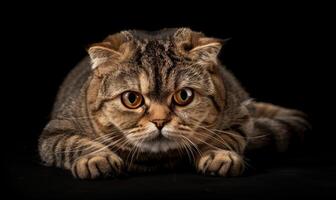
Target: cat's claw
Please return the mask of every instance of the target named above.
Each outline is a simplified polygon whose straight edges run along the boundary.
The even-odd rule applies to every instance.
[[[83,156],[76,160],[72,166],[71,170],[74,177],[81,179],[93,179],[101,177],[114,176],[116,176],[122,173],[122,169],[124,165],[123,160],[117,155],[111,152],[107,153],[101,153],[93,155],[89,155]]]
[[[236,153],[231,151],[223,150],[213,150],[205,153],[199,160],[197,164],[197,170],[202,173],[204,174],[216,176],[238,176],[242,174],[244,170],[244,163],[242,157]]]

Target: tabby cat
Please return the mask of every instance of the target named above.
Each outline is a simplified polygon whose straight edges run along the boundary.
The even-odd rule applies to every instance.
[[[157,32],[125,31],[108,36],[104,41],[92,45],[88,50],[89,56],[81,61],[68,76],[59,91],[50,120],[39,139],[39,151],[42,161],[48,166],[57,166],[71,171],[74,177],[82,179],[92,179],[109,176],[117,176],[126,172],[146,172],[162,169],[173,169],[182,164],[188,164],[202,174],[225,176],[240,176],[245,169],[244,153],[249,150],[270,147],[279,151],[284,151],[288,148],[291,137],[301,138],[307,125],[303,112],[251,100],[248,95],[233,76],[220,63],[218,56],[223,43],[221,39],[207,37],[202,33],[193,31],[187,28],[165,29]]]

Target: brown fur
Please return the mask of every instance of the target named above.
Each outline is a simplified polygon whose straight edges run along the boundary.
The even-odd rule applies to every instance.
[[[244,154],[246,150],[260,148],[272,145],[279,151],[286,150],[293,135],[301,135],[308,126],[301,112],[265,103],[253,102],[232,75],[221,65],[217,57],[222,45],[222,40],[208,37],[201,33],[185,28],[179,29],[167,29],[154,33],[135,31],[125,31],[107,37],[103,42],[92,45],[88,50],[90,58],[86,58],[70,73],[60,89],[54,108],[51,120],[45,128],[39,140],[39,150],[41,158],[46,164],[71,170],[74,176],[80,178],[95,178],[130,171],[137,172],[151,171],[164,168],[172,169],[187,161],[201,173],[223,176],[239,176],[244,170]],[[142,95],[144,102],[139,108],[133,109],[127,108],[121,101],[121,94],[128,91],[133,91]],[[193,93],[192,102],[184,107],[174,103],[173,95],[182,88],[189,88]]]

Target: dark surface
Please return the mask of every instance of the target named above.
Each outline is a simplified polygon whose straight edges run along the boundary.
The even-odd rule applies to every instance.
[[[249,198],[266,198],[270,199],[288,197],[336,197],[335,192],[336,163],[329,156],[308,150],[304,152],[300,152],[269,158],[260,158],[249,163],[253,166],[243,177],[228,178],[204,176],[191,172],[176,172],[136,175],[114,179],[110,179],[90,181],[77,180],[71,177],[70,173],[59,169],[42,167],[37,159],[32,159],[29,157],[18,156],[9,164],[12,194],[28,197],[41,198],[65,198],[79,197],[92,198],[131,197],[151,197],[155,198],[170,197],[221,197],[226,199]]]
[[[317,20],[317,8],[307,8],[307,5],[263,5],[233,7],[211,3],[201,5],[197,3],[183,5],[179,2],[159,5],[153,9],[153,5],[132,4],[118,5],[111,1],[111,5],[107,4],[87,4],[85,10],[77,5],[43,3],[35,4],[31,3],[27,4],[19,3],[8,7],[9,14],[1,13],[2,22],[2,49],[6,50],[2,65],[2,79],[4,83],[2,89],[2,109],[9,112],[1,113],[6,119],[3,124],[1,145],[4,159],[5,177],[9,194],[32,197],[85,197],[94,199],[105,197],[112,199],[116,196],[177,197],[219,197],[223,199],[251,198],[258,197],[273,199],[277,197],[335,197],[336,185],[334,146],[335,136],[334,131],[326,130],[325,122],[320,126],[319,121],[333,119],[324,115],[316,117],[313,113],[313,107],[318,103],[314,100],[324,93],[317,84],[322,77],[316,74],[320,67],[313,62],[320,50],[313,45],[319,42],[318,32],[322,22]],[[106,35],[126,29],[136,29],[155,30],[167,27],[182,27],[187,26],[213,37],[232,38],[224,47],[221,54],[221,60],[237,77],[250,94],[259,101],[265,101],[302,110],[310,116],[314,131],[308,137],[305,147],[299,147],[300,151],[279,156],[271,155],[261,155],[250,162],[253,167],[246,176],[235,178],[204,177],[191,172],[165,173],[131,176],[126,178],[113,180],[81,181],[73,179],[69,173],[59,169],[44,167],[40,165],[36,150],[38,137],[48,120],[52,105],[58,88],[65,76],[86,53],[85,49],[89,44],[102,40]],[[329,111],[328,103],[319,105],[320,110]]]

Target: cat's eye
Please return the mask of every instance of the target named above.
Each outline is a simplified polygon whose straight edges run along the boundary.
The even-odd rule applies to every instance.
[[[122,92],[121,99],[122,103],[128,108],[131,109],[135,109],[143,105],[144,101],[143,96],[140,94],[136,92],[132,91],[128,91],[123,93]]]
[[[188,88],[184,88],[180,90],[175,93],[173,97],[174,103],[180,106],[185,106],[189,104],[193,100],[194,94],[192,89]]]

